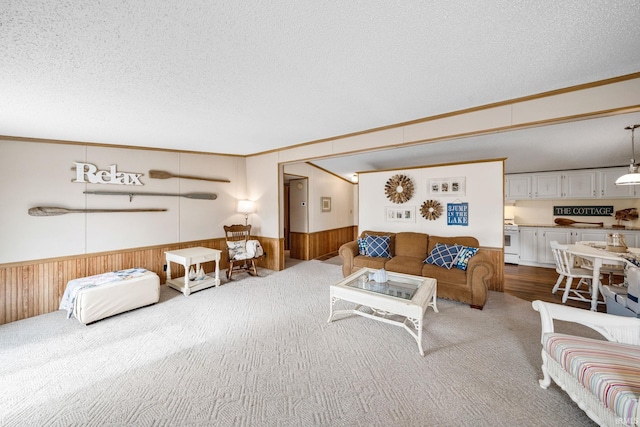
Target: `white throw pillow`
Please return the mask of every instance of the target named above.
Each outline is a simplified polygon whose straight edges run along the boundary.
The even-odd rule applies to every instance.
[[[250,258],[246,252],[246,240],[241,240],[243,241],[227,242],[228,251],[230,260],[242,260]]]

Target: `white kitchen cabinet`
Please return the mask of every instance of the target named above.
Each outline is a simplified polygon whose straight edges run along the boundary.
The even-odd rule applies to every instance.
[[[514,175],[505,175],[505,195],[507,200],[514,200],[531,199],[531,175],[519,174]]]
[[[555,264],[554,257],[550,247],[550,241],[556,241],[560,244],[569,244],[573,243],[574,231],[570,229],[560,228],[538,228],[538,243],[537,262],[548,264]]]
[[[586,199],[598,197],[596,186],[596,181],[597,173],[592,170],[585,170],[583,171],[567,172],[562,175],[562,198]]]
[[[577,231],[577,237],[574,242],[583,241],[590,241],[605,242],[607,233],[612,231],[608,230],[598,229],[593,230],[587,229],[582,229]]]
[[[538,249],[537,238],[538,228],[522,227],[519,229],[520,245],[519,264],[530,265],[534,265],[537,261],[538,255],[537,253]]]
[[[507,200],[546,199],[608,199],[631,198],[637,197],[635,186],[616,186],[615,181],[622,175],[628,172],[628,168],[624,167],[614,168],[589,169],[570,171],[546,172],[523,174],[513,174],[505,175],[505,195]]]
[[[557,199],[562,197],[562,175],[559,173],[546,174],[537,174],[533,175],[532,183],[533,191],[533,199]]]
[[[640,247],[640,231],[632,230],[599,229],[583,228],[559,227],[525,227],[521,226],[519,229],[520,245],[519,264],[523,265],[536,266],[551,268],[555,268],[555,262],[550,247],[550,241],[556,241],[561,244],[571,244],[581,241],[598,241],[605,242],[607,234],[612,233],[619,233],[624,235],[627,246],[632,247]]]
[[[599,188],[600,190],[599,197],[604,198],[631,198],[635,197],[635,186],[631,185],[627,186],[621,186],[615,185],[615,181],[621,176],[628,173],[628,168],[611,168],[598,170],[599,182]]]

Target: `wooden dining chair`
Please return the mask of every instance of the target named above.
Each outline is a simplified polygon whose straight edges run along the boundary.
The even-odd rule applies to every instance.
[[[556,271],[559,276],[551,292],[555,294],[564,280],[566,280],[562,301],[563,305],[569,299],[591,303],[591,287],[595,284],[592,284],[593,271],[585,268],[574,266],[573,257],[567,252],[568,246],[560,244],[556,241],[551,241],[550,244],[556,266]],[[578,279],[578,283],[574,289],[571,288],[574,279]]]
[[[228,258],[227,279],[231,280],[234,272],[246,272],[254,276],[258,276],[256,265],[256,261],[263,253],[258,254],[254,251],[248,250],[247,243],[250,239],[251,225],[247,225],[235,224],[236,225],[224,226],[225,236],[227,247]]]

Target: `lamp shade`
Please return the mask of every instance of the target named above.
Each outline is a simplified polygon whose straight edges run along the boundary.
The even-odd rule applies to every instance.
[[[618,178],[615,182],[616,185],[640,185],[640,174],[639,172],[630,170],[630,173],[628,173]]]
[[[239,200],[238,202],[237,211],[238,213],[249,214],[254,213],[256,210],[255,202],[248,200]]]
[[[640,173],[638,173],[638,168],[635,164],[635,156],[634,137],[634,133],[636,128],[640,127],[640,124],[636,124],[629,126],[625,127],[625,130],[631,130],[631,139],[632,155],[628,173],[618,178],[615,182],[616,185],[640,185]]]

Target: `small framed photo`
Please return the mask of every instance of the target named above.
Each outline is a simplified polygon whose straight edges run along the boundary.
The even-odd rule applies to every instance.
[[[324,212],[330,212],[331,210],[331,198],[329,197],[321,197],[321,211]]]
[[[415,222],[415,214],[416,210],[415,207],[386,207],[385,216],[385,220],[391,222]]]
[[[458,177],[454,178],[447,178],[430,180],[428,187],[432,195],[447,196],[465,196],[465,177]]]

